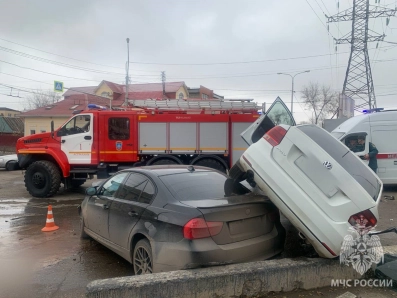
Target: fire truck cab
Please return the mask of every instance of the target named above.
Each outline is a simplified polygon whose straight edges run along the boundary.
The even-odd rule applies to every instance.
[[[99,178],[105,178],[121,169],[135,166],[152,165],[180,164],[205,166],[226,172],[238,159],[247,147],[240,135],[247,127],[259,117],[258,108],[255,103],[231,103],[223,102],[204,108],[202,102],[194,108],[190,107],[176,108],[177,102],[170,107],[158,107],[159,103],[151,103],[158,106],[150,107],[146,101],[132,102],[134,107],[144,107],[119,110],[109,110],[92,104],[91,108],[75,115],[59,128],[48,133],[37,134],[20,138],[17,143],[18,162],[25,171],[25,185],[30,194],[35,197],[48,197],[54,195],[59,189],[61,182],[67,188],[80,186],[88,179],[95,175]]]

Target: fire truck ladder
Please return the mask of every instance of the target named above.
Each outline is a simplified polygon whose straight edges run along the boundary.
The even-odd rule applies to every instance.
[[[173,100],[129,100],[129,104],[133,106],[138,108],[158,110],[178,110],[182,111],[191,110],[207,110],[214,111],[249,112],[256,112],[261,109],[257,104],[253,102],[243,101],[197,101]]]

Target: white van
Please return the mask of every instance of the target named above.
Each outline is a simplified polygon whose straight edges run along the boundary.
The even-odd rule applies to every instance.
[[[368,152],[369,142],[372,142],[378,150],[377,160],[378,166],[377,174],[384,184],[397,184],[397,110],[391,111],[381,111],[353,117],[347,120],[331,132],[332,135],[343,142],[347,147],[349,141],[361,135],[366,135],[365,149],[361,152],[355,152],[358,156],[362,157]]]

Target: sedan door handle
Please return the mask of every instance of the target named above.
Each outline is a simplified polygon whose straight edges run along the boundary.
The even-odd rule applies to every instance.
[[[60,142],[65,143],[66,139],[65,141],[64,139]]]
[[[93,138],[90,136],[85,136],[84,139],[87,140],[91,140]]]
[[[134,211],[132,211],[128,212],[128,215],[131,216],[137,216],[138,214],[138,213]]]
[[[109,209],[109,206],[107,204],[103,204],[102,206],[104,210],[105,208],[105,210]]]

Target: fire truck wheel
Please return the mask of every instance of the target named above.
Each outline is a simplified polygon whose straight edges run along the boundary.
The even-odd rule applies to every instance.
[[[25,173],[25,184],[26,188],[30,194],[34,197],[40,197],[42,198],[49,197],[55,194],[59,189],[61,181],[61,175],[59,170],[55,164],[49,161],[41,160],[33,163],[28,167]]]
[[[246,175],[246,173],[241,170],[240,165],[240,161],[238,160],[232,167],[229,171],[229,177],[233,179],[234,181],[239,182],[244,180]]]
[[[165,159],[160,159],[150,164],[151,165],[168,165],[179,164],[175,161],[170,159],[163,158]]]
[[[194,165],[207,167],[215,169],[221,172],[225,173],[226,171],[225,167],[222,164],[222,163],[214,159],[206,158],[208,159],[202,159],[196,162]]]

